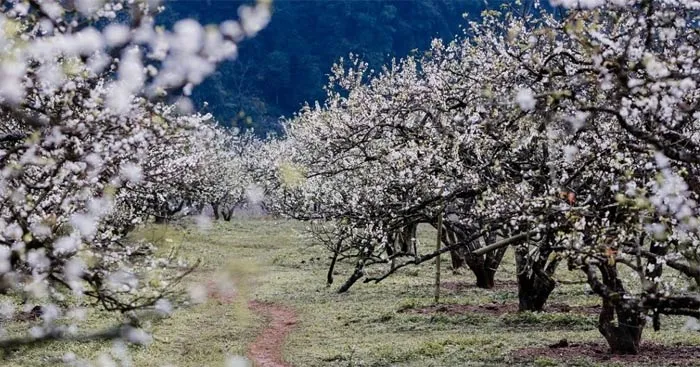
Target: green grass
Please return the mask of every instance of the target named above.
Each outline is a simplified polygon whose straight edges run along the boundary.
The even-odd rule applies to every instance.
[[[248,346],[264,325],[264,319],[247,311],[246,303],[252,299],[281,303],[292,307],[298,311],[298,323],[288,339],[283,352],[284,358],[293,366],[452,366],[516,364],[510,355],[513,350],[530,346],[546,346],[566,337],[570,342],[603,341],[595,326],[595,316],[563,313],[535,314],[531,313],[502,315],[470,314],[451,316],[446,314],[424,315],[403,311],[432,304],[434,267],[432,262],[419,268],[407,268],[379,284],[357,284],[346,294],[335,294],[335,289],[352,271],[351,264],[339,264],[336,283],[330,289],[324,284],[329,255],[320,247],[314,246],[302,235],[303,223],[277,220],[241,220],[228,223],[217,223],[207,232],[196,231],[194,227],[152,226],[135,235],[158,243],[164,253],[175,245],[186,259],[202,258],[203,263],[188,281],[192,284],[206,282],[224,274],[234,280],[238,294],[234,304],[224,304],[214,301],[177,311],[169,318],[147,325],[156,338],[148,347],[129,346],[133,366],[222,366],[227,355],[244,355]],[[1,366],[54,366],[56,360],[68,352],[92,361],[112,351],[112,344],[107,342],[54,343],[31,349],[20,349],[0,360]],[[506,289],[486,290],[471,288],[458,291],[443,290],[441,302],[476,305],[494,302],[517,302],[515,291]],[[683,318],[666,319],[661,332],[646,331],[644,339],[673,344],[700,344],[700,334],[680,332]],[[598,302],[597,297],[585,295],[582,285],[561,285],[552,294],[551,301],[573,305],[590,305]],[[113,316],[91,312],[86,327],[97,328],[114,323]],[[515,279],[513,260],[509,253],[497,276],[499,280]],[[455,275],[444,265],[443,281],[474,283],[472,274]],[[434,231],[423,228],[420,235],[425,252],[434,246]],[[525,363],[534,366],[559,365],[561,361],[540,358]],[[573,281],[581,279],[580,274],[566,271],[563,266],[557,278]],[[6,327],[11,334],[27,326],[12,323]]]

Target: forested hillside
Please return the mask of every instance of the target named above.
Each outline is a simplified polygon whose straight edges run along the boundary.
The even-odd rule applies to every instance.
[[[485,8],[496,8],[500,2],[491,0],[422,0],[400,1],[338,0],[334,1],[318,0],[305,1],[281,0],[273,2],[272,23],[255,38],[240,45],[240,57],[221,66],[202,87],[196,90],[194,96],[200,107],[204,101],[209,103],[208,109],[224,124],[245,128],[254,127],[260,134],[277,129],[279,116],[290,116],[305,103],[324,99],[324,87],[332,64],[350,53],[357,54],[377,69],[395,57],[400,58],[416,50],[425,50],[433,37],[452,38],[465,24],[464,13],[475,20]],[[189,17],[193,17],[203,23],[217,23],[234,16],[239,5],[246,1],[186,0],[169,0],[167,10],[161,17],[162,22]]]

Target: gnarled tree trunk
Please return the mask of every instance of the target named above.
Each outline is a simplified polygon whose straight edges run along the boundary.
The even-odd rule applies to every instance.
[[[546,239],[539,244],[538,251],[534,254],[529,253],[529,248],[524,245],[516,247],[515,253],[518,287],[519,311],[542,311],[548,298],[556,285],[553,275],[559,262],[559,257],[549,258],[552,252]]]
[[[621,281],[618,277],[615,265],[609,263],[597,264],[602,276],[602,282],[596,277],[594,269],[590,264],[587,269],[588,281],[594,291],[603,298],[603,303],[599,319],[598,329],[608,343],[612,354],[639,354],[641,338],[646,319],[644,312],[639,307],[635,300],[625,298],[626,293]]]
[[[519,311],[533,311],[537,312],[543,310],[549,296],[555,287],[555,281],[548,276],[540,272],[529,275],[518,275],[518,289]]]
[[[494,287],[495,283],[495,274],[500,264],[507,249],[504,247],[482,255],[475,255],[471,252],[483,247],[479,240],[469,241],[470,235],[460,230],[446,226],[443,231],[443,241],[449,246],[457,246],[457,248],[451,252],[453,271],[466,264],[476,278],[476,284],[478,288],[490,289]],[[485,245],[495,241],[495,235],[488,235],[485,240]]]
[[[640,350],[641,336],[646,322],[646,318],[635,306],[623,301],[615,301],[603,298],[603,306],[599,318],[599,324],[598,329],[605,338],[610,348],[611,353],[616,354],[638,354]],[[615,324],[615,314],[618,317]]]

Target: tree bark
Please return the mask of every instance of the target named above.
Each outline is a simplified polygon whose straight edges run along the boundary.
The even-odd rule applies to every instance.
[[[488,289],[492,289],[495,285],[495,272],[490,270],[486,268],[483,262],[479,262],[471,264],[467,260],[467,265],[474,274],[476,278],[476,284],[478,288]]]
[[[337,291],[337,293],[344,293],[348,291],[356,281],[360,279],[364,275],[362,262],[360,262],[356,267],[355,271]]]
[[[556,283],[552,277],[553,272],[556,267],[556,263],[551,263],[547,266],[547,259],[539,255],[537,259],[528,259],[528,249],[523,246],[516,248],[515,255],[518,286],[519,311],[533,311],[538,312],[543,310],[548,298],[555,287]]]
[[[451,261],[453,272],[457,273],[457,270],[465,265],[464,258],[460,250],[451,250],[450,253]],[[456,237],[453,231],[449,231],[443,228],[443,237],[445,240],[444,242],[448,245],[457,243]]]
[[[555,281],[547,275],[540,272],[534,272],[530,275],[526,274],[518,274],[518,289],[519,311],[532,311],[536,312],[543,311],[545,305],[548,298],[555,287]]]
[[[219,204],[214,202],[213,202],[209,204],[211,204],[214,217],[215,220],[219,220],[220,219],[219,208]]]
[[[463,267],[465,263],[464,264],[464,259],[456,250],[452,250],[451,252],[450,250],[451,263],[453,271],[453,272],[457,273],[457,270]]]
[[[476,284],[478,288],[490,289],[494,287],[495,283],[495,275],[497,270],[507,249],[506,247],[500,248],[490,252],[480,255],[476,255],[471,253],[482,246],[479,241],[474,241],[470,243],[465,242],[469,236],[459,231],[443,228],[443,239],[448,246],[458,243],[464,242],[465,243],[456,250],[450,252],[452,259],[453,270],[457,269],[465,264],[476,277]],[[487,245],[495,240],[495,235],[488,235],[485,241]]]
[[[327,286],[330,286],[333,282],[334,281],[333,274],[337,259],[339,255],[339,251],[335,251],[333,255],[332,260],[327,273]]]
[[[435,303],[439,303],[441,282],[440,280],[441,270],[441,257],[439,253],[437,254],[436,261],[435,284],[435,294],[434,299]],[[442,244],[443,219],[443,213],[440,213],[438,219],[438,224],[436,244],[436,251],[440,251]]]
[[[556,285],[556,281],[553,278],[554,273],[560,261],[560,257],[555,255],[551,260],[549,256],[553,253],[551,244],[553,240],[551,233],[544,238],[536,243],[538,250],[534,254],[530,253],[529,245],[532,244],[527,237],[521,241],[520,245],[515,247],[515,256],[518,286],[519,311],[532,311],[539,312],[544,310],[545,304]]]
[[[599,321],[598,329],[608,343],[612,354],[639,354],[642,333],[647,319],[635,299],[625,299],[625,289],[617,274],[615,264],[604,263],[596,265],[602,276],[602,282],[598,280],[591,265],[587,268],[588,281],[594,292],[601,296],[603,300]]]
[[[610,299],[603,299],[603,306],[599,318],[599,330],[608,343],[611,353],[616,354],[638,354],[640,350],[641,338],[646,319],[637,309],[637,308],[622,302],[615,302]],[[617,314],[617,324],[614,323],[615,313]]]
[[[224,220],[228,222],[230,222],[232,218],[232,216],[234,209],[232,208],[228,208],[224,210],[222,210],[222,215]]]
[[[415,255],[415,246],[417,228],[417,224],[411,224],[404,227],[396,233],[395,239],[398,243],[398,247],[402,253]]]

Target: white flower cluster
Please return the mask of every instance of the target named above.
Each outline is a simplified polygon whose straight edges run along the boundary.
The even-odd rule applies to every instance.
[[[178,298],[177,285],[191,267],[174,258],[155,258],[152,245],[125,241],[125,236],[150,217],[160,217],[188,206],[217,202],[239,204],[249,183],[242,180],[243,158],[235,158],[247,137],[235,137],[215,125],[210,115],[186,114],[166,101],[182,100],[224,60],[236,56],[237,43],[261,30],[270,19],[270,3],[265,1],[239,9],[240,20],[204,27],[191,19],[177,22],[171,31],[156,25],[154,15],[162,9],[158,0],[31,0],[10,0],[0,3],[0,155],[0,300],[26,299],[37,304],[45,323],[30,334],[39,341],[74,332],[75,326],[66,327],[61,318],[74,312],[55,304],[99,305],[107,310],[125,312],[154,307],[159,313],[169,313],[174,306],[164,298]],[[126,340],[144,343],[149,337],[139,330],[130,328]]]
[[[560,258],[584,272],[593,291],[609,302],[603,313],[623,315],[636,331],[644,327],[644,315],[651,314],[657,327],[659,313],[700,315],[700,299],[678,284],[695,282],[698,275],[700,170],[700,62],[697,57],[700,42],[692,25],[698,23],[697,2],[668,0],[626,1],[551,1],[552,5],[571,8],[562,19],[543,11],[535,16],[487,13],[480,23],[470,23],[469,38],[446,43],[435,39],[426,55],[397,61],[375,73],[355,56],[333,67],[325,104],[305,107],[287,126],[287,148],[290,153],[276,165],[279,173],[275,204],[282,213],[299,218],[321,220],[311,227],[317,239],[326,244],[336,257],[356,260],[356,269],[341,291],[363,276],[378,282],[401,267],[432,259],[435,254],[413,254],[411,228],[418,223],[438,224],[438,213],[443,213],[444,242],[452,251],[454,265],[461,250],[478,279],[485,265],[495,270],[503,253],[499,250],[487,253],[480,251],[496,234],[515,246],[522,290],[536,283],[551,285],[533,307],[541,307],[554,286],[551,275]],[[636,276],[636,285],[622,285],[617,268],[628,267]],[[606,340],[619,339],[629,331],[605,325]],[[616,352],[637,352],[639,339],[627,345],[610,345]],[[295,185],[283,185],[292,166]]]

